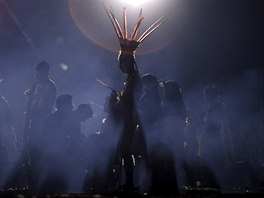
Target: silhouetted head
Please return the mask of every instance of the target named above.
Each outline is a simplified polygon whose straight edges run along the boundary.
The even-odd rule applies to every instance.
[[[87,119],[92,117],[93,113],[91,106],[88,104],[80,104],[77,108],[75,112],[75,116],[76,116],[75,118],[81,122],[87,120]]]
[[[120,69],[123,73],[129,74],[135,71],[135,56],[132,54],[125,54],[120,52],[118,56],[118,60]]]
[[[170,101],[173,100],[178,100],[182,98],[182,95],[181,90],[179,86],[174,80],[169,80],[171,81],[167,81],[163,84],[164,86],[164,100]]]
[[[68,94],[65,94],[58,96],[56,100],[56,107],[58,111],[68,113],[66,112],[71,112],[73,108],[72,100],[72,96]]]
[[[214,85],[210,85],[212,86],[207,86],[203,91],[204,97],[207,102],[208,102],[218,99],[219,95],[219,93],[217,89]]]
[[[35,77],[38,82],[40,82],[46,79],[47,79],[47,78],[49,74],[50,66],[46,61],[43,61],[39,63],[35,68]]]
[[[154,90],[157,90],[158,92],[159,84],[157,77],[151,74],[146,74],[141,77],[141,78],[143,86],[144,92],[146,93],[150,92]]]

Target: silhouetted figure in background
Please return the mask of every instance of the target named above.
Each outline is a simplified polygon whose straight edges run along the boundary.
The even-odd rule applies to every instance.
[[[8,153],[7,149],[6,140],[7,137],[10,132],[11,128],[10,117],[11,115],[9,105],[6,99],[2,96],[0,96],[0,155],[1,153],[0,163],[6,161],[8,158]]]
[[[29,166],[29,187],[34,190],[35,181],[35,177],[39,174],[35,172],[35,164],[38,163],[39,158],[39,154],[37,148],[36,150],[36,145],[38,145],[39,136],[43,126],[45,120],[52,111],[53,106],[56,98],[57,89],[55,83],[49,78],[49,74],[50,66],[46,61],[41,61],[35,68],[35,77],[36,81],[33,83],[32,87],[24,92],[27,97],[26,114],[26,118],[24,132],[24,163],[26,163],[26,166]]]
[[[180,86],[174,80],[170,80],[163,83],[164,88],[163,107],[163,122],[165,122],[164,131],[163,130],[164,135],[168,135],[167,137],[169,141],[170,146],[173,150],[175,154],[178,180],[178,184],[181,186],[186,185],[184,169],[182,167],[185,162],[185,130],[187,117],[187,113]]]
[[[184,145],[185,138],[184,140],[185,121],[187,117],[186,112],[185,105],[182,96],[180,88],[175,81],[166,81],[162,83],[163,87],[162,98],[162,116],[157,127],[158,134],[157,145],[154,146],[161,149],[152,151],[151,156],[152,161],[158,160],[154,166],[152,165],[153,170],[155,175],[164,181],[159,187],[160,191],[159,193],[166,191],[170,194],[178,194],[178,185],[185,185],[185,176],[183,172],[184,152],[185,154]],[[169,168],[165,174],[159,174],[163,171],[157,169],[159,160],[165,166]],[[157,189],[158,184],[154,184],[154,190],[158,190]],[[158,159],[156,156],[154,156],[158,154],[161,156]],[[154,182],[158,182],[158,179],[154,178]],[[166,177],[170,179],[165,180]]]
[[[89,104],[83,104],[85,103],[78,105],[77,109],[73,111],[72,121],[71,125],[71,129],[66,133],[67,143],[66,145],[69,153],[69,157],[74,159],[75,160],[83,160],[86,154],[83,152],[87,152],[86,150],[87,140],[86,136],[81,132],[81,122],[83,122],[92,117],[93,113],[93,112]]]
[[[68,187],[67,174],[68,169],[67,162],[67,155],[68,155],[66,146],[67,140],[67,135],[72,129],[73,106],[72,101],[72,96],[68,94],[64,94],[57,97],[56,102],[56,111],[48,116],[48,118],[46,119],[44,127],[41,133],[41,137],[39,141],[39,148],[41,151],[41,159],[38,164],[39,176],[38,185],[37,191],[44,192],[67,192]]]
[[[185,105],[182,94],[181,89],[177,83],[173,80],[168,80],[170,81],[165,81],[163,84],[163,108],[163,112],[165,116],[168,115],[173,115],[177,116],[177,117],[180,122],[180,124],[184,123],[185,123],[187,116],[186,108]],[[183,128],[185,124],[182,125]]]
[[[68,169],[66,173],[67,175],[67,179],[69,182],[69,192],[82,192],[85,179],[86,173],[88,166],[88,141],[84,134],[81,131],[81,123],[92,117],[93,112],[89,104],[80,104],[73,112],[70,129],[66,133],[66,160],[65,162]]]
[[[173,137],[172,142],[171,142],[175,147],[177,163],[181,163],[184,157],[184,152],[185,130],[187,117],[187,113],[181,90],[179,86],[175,81],[171,80],[169,81],[165,81],[165,83],[163,83],[164,89],[163,87],[164,92],[162,105],[163,111],[163,119],[164,121],[168,121],[167,126],[168,127],[173,127],[173,129],[166,134],[164,135],[170,135],[167,137]]]
[[[220,189],[224,182],[227,182],[226,172],[227,168],[227,162],[226,153],[227,151],[225,147],[225,140],[227,120],[228,117],[225,105],[220,99],[218,91],[215,86],[208,86],[203,90],[204,96],[205,101],[207,105],[206,113],[203,118],[204,129],[201,135],[200,149],[201,155],[202,163],[210,169],[214,175],[216,180],[210,179],[210,175],[204,175],[204,181],[206,186],[212,187]]]
[[[184,168],[186,175],[186,185],[191,188],[195,187],[199,187],[201,178],[200,177],[200,163],[199,142],[198,140],[199,136],[200,131],[201,133],[202,123],[202,117],[197,111],[197,109],[187,108],[187,114],[188,116],[186,122],[186,128],[185,132],[186,140],[185,150],[186,148],[185,157]]]
[[[10,160],[12,160],[10,154],[12,153],[9,153],[10,151],[8,147],[11,142],[10,143],[11,131],[11,122],[10,118],[11,114],[9,105],[6,99],[2,96],[0,96],[0,168],[1,166],[0,175],[0,190],[2,187],[2,185],[5,179],[6,179],[6,175],[8,168]]]
[[[158,125],[162,116],[162,111],[161,102],[159,81],[158,81],[157,77],[151,74],[146,74],[141,77],[142,81],[143,89],[143,94],[138,104],[138,109],[140,117],[141,123],[141,127],[144,132],[146,136],[147,148],[147,152],[150,153],[153,151],[155,144],[159,139],[160,131],[156,129]],[[151,172],[150,166],[154,162],[150,160],[152,159],[148,159],[147,164],[142,164],[141,169],[138,170],[141,182],[144,190],[149,190],[151,183],[150,179],[151,179]]]
[[[117,148],[118,140],[122,130],[122,126],[121,113],[113,104],[118,102],[115,93],[111,93],[110,95],[106,96],[103,107],[106,117],[102,121],[99,131],[90,135],[88,139],[89,150],[96,152],[91,152],[90,158],[90,167],[88,171],[88,176],[85,187],[88,192],[92,194],[101,193],[106,193],[114,191],[118,187],[119,183],[119,176],[121,169],[119,162],[119,157],[117,153]]]
[[[22,162],[20,158],[22,148],[18,140],[15,127],[13,127],[13,118],[12,113],[13,115],[12,109],[9,104],[5,97],[0,95],[0,189],[4,190],[18,188],[24,188],[26,185],[24,172],[24,168]],[[0,93],[2,90],[2,86],[5,79],[0,79]]]
[[[149,74],[142,75],[143,95],[140,100],[138,105],[142,126],[145,132],[146,136],[148,136],[154,133],[154,129],[155,125],[159,120],[161,116],[162,107],[161,106],[161,99],[159,91],[159,83],[157,78],[153,75]]]

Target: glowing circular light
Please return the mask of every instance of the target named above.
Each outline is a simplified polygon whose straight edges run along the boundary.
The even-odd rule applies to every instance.
[[[137,55],[148,54],[158,51],[164,48],[169,44],[170,44],[175,37],[175,26],[174,22],[178,20],[173,20],[175,11],[175,1],[167,1],[167,3],[161,3],[161,1],[143,0],[122,0],[118,1],[114,0],[109,0],[105,4],[112,8],[116,17],[120,23],[120,25],[123,29],[123,7],[127,7],[128,30],[129,37],[136,23],[140,9],[142,7],[144,20],[142,22],[140,26],[137,38],[151,25],[159,18],[163,16],[168,19],[164,25],[159,28],[145,40],[137,49]],[[95,1],[69,0],[69,11],[74,22],[81,32],[94,43],[99,46],[110,51],[118,52],[120,49],[119,42],[112,25],[103,7],[102,1]],[[136,4],[139,6],[135,8]]]
[[[137,6],[142,5],[144,3],[149,1],[147,0],[121,0],[122,2],[132,4],[130,5]]]

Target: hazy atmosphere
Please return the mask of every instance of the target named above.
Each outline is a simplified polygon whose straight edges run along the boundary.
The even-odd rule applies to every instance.
[[[157,0],[145,2],[141,5],[134,5],[127,3],[128,23],[131,30],[142,6],[144,19],[140,31],[142,32],[160,17],[164,16],[167,20],[164,24],[149,36],[137,50],[136,59],[140,75],[149,73],[155,75],[160,81],[175,80],[181,88],[183,100],[190,117],[200,119],[206,112],[206,105],[204,100],[203,91],[206,86],[213,85],[217,87],[221,100],[225,105],[227,110],[223,116],[229,120],[230,137],[234,151],[236,162],[247,162],[252,169],[254,181],[250,180],[251,188],[263,188],[264,141],[263,120],[264,113],[263,76],[263,2],[259,0],[221,0],[217,1],[207,0]],[[100,130],[102,120],[106,114],[103,108],[105,98],[111,91],[95,80],[100,79],[114,89],[121,90],[123,86],[124,76],[118,67],[117,57],[119,49],[118,41],[108,17],[103,8],[103,1],[87,0],[0,0],[0,94],[8,101],[11,111],[11,121],[18,145],[22,144],[25,117],[26,103],[25,90],[30,88],[34,80],[34,69],[40,61],[47,61],[50,65],[50,72],[49,77],[57,84],[57,96],[64,94],[71,94],[75,110],[80,103],[89,103],[93,111],[93,116],[81,124],[81,131],[87,138]],[[117,16],[121,21],[123,1],[105,1],[107,6],[112,6]],[[1,174],[0,185],[5,181],[6,174]],[[12,160],[17,158],[16,152],[11,149],[10,153],[14,152]],[[197,124],[196,134],[201,130]]]

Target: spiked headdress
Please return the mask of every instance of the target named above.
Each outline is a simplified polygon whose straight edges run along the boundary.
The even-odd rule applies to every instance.
[[[123,8],[123,22],[124,28],[123,32],[122,29],[119,23],[114,14],[112,9],[107,9],[105,5],[104,4],[104,8],[114,28],[120,43],[121,51],[122,54],[133,55],[137,47],[154,31],[162,24],[167,20],[163,17],[160,18],[154,23],[137,39],[137,35],[138,33],[139,27],[144,17],[143,17],[142,13],[142,9],[140,9],[140,12],[138,17],[137,22],[131,34],[130,38],[128,38],[127,21],[126,7]]]

